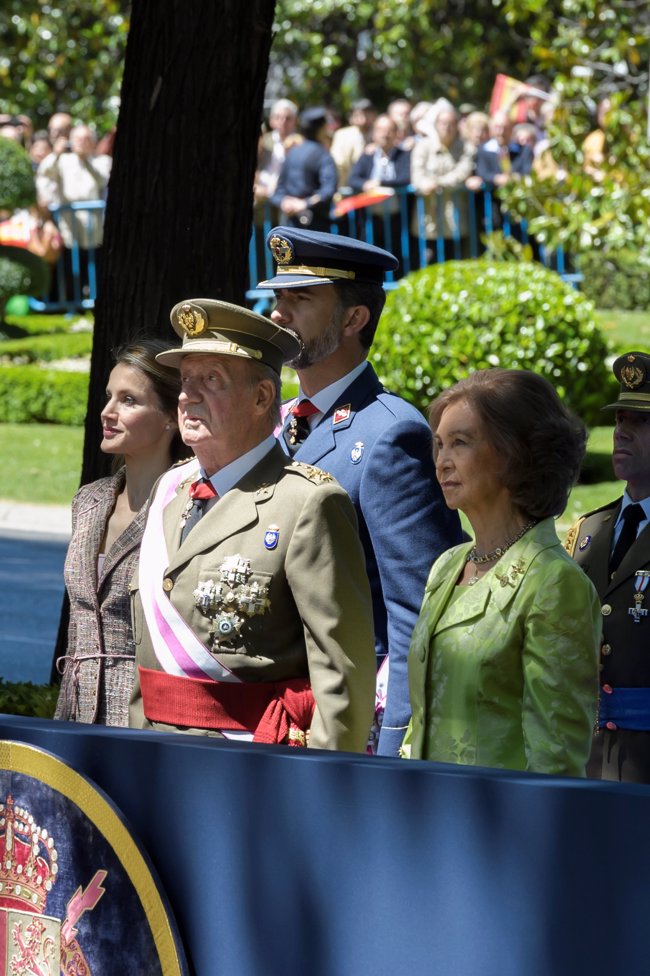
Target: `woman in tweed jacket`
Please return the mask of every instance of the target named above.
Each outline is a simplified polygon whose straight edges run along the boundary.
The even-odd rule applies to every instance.
[[[133,678],[134,654],[128,586],[136,565],[145,519],[146,502],[155,481],[178,457],[186,455],[177,427],[178,371],[157,363],[154,357],[170,345],[158,340],[144,340],[118,350],[107,388],[107,401],[101,415],[103,437],[100,450],[115,456],[114,474],[79,489],[72,502],[72,535],[63,572],[70,601],[70,619],[66,655],[57,662],[63,675],[55,719],[119,726],[128,726],[128,704]]]

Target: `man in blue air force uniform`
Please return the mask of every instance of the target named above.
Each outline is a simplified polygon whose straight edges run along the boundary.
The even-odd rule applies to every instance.
[[[431,564],[443,550],[461,541],[459,517],[446,508],[434,472],[431,431],[420,413],[403,399],[385,390],[367,358],[385,301],[383,274],[398,267],[396,258],[386,250],[342,236],[278,226],[269,233],[266,241],[278,265],[275,276],[257,286],[274,290],[277,304],[271,316],[276,324],[295,330],[303,341],[303,352],[290,363],[297,371],[300,382],[299,397],[285,406],[285,418],[279,440],[285,451],[294,458],[327,469],[345,489],[355,505],[372,593],[378,673],[378,753],[396,756],[410,716],[407,675],[408,648]]]

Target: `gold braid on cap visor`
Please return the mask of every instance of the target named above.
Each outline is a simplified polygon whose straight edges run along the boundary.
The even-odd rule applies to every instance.
[[[300,265],[293,266],[277,266],[277,275],[290,274],[302,274],[315,277],[327,277],[331,278],[356,279],[356,272],[342,269],[334,269],[322,267],[316,267]]]
[[[196,338],[186,336],[180,351],[184,356],[193,352],[192,347],[203,346],[196,349],[196,353],[207,352],[218,354],[240,355],[258,360],[263,358],[263,351],[224,339],[221,335],[209,331]]]
[[[648,402],[650,405],[650,394],[639,392],[621,392],[619,396],[618,402],[639,400]]]

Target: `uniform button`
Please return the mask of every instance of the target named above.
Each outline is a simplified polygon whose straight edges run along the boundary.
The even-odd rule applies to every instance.
[[[617,724],[611,721],[606,722],[606,728],[609,730],[616,730],[617,728]]]
[[[171,578],[167,577],[163,581],[163,590],[166,592],[170,592],[173,588],[174,582]]]
[[[601,648],[601,654],[604,656],[609,656],[611,653],[611,647],[608,643],[604,643]]]
[[[608,616],[610,615],[612,611],[612,607],[608,604],[604,604],[601,608],[601,614],[604,616]]]

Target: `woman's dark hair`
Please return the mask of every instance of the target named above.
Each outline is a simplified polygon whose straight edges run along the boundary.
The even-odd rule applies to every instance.
[[[493,368],[478,371],[442,393],[430,404],[429,421],[434,434],[445,408],[459,401],[466,401],[479,416],[488,440],[502,460],[501,479],[519,510],[529,517],[538,519],[560,515],[565,509],[569,493],[578,476],[586,445],[587,435],[584,424],[564,407],[552,385],[544,378],[528,370]]]
[[[114,349],[112,355],[115,366],[122,364],[138,370],[149,379],[163,411],[177,415],[178,399],[181,387],[179,370],[164,365],[155,360],[156,355],[173,347],[171,343],[155,338],[142,338]],[[176,429],[170,445],[170,457],[171,463],[191,457],[192,452],[182,441],[179,430]],[[115,472],[124,462],[123,458],[115,457],[112,467]]]

